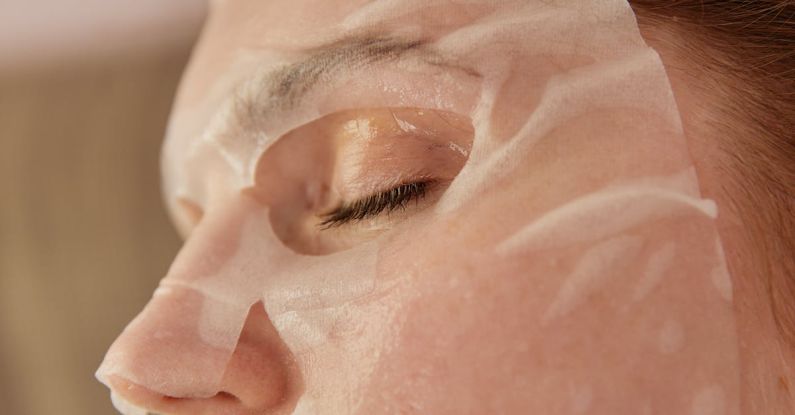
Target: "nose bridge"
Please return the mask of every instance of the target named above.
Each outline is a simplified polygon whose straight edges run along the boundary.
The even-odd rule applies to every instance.
[[[152,393],[173,397],[201,398],[214,396],[219,392],[224,373],[236,346],[251,306],[262,299],[262,292],[269,269],[277,265],[286,250],[270,230],[267,210],[252,199],[242,195],[210,209],[185,244],[147,306],[128,326],[110,348],[96,376],[111,387],[117,379],[137,385]]]
[[[194,231],[175,259],[165,278],[161,282],[157,292],[167,292],[173,289],[184,288],[192,289],[218,301],[233,303],[253,302],[261,297],[262,289],[272,271],[292,254],[274,234],[269,218],[268,208],[246,194],[240,194],[208,209],[203,221]]]

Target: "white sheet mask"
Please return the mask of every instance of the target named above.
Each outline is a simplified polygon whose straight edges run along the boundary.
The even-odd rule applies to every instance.
[[[221,390],[220,384],[251,306],[261,301],[276,329],[296,359],[304,389],[294,413],[391,413],[399,408],[420,413],[464,413],[478,403],[464,391],[415,387],[398,404],[370,391],[390,383],[388,356],[397,354],[412,334],[412,311],[404,304],[432,302],[433,292],[458,291],[464,300],[478,283],[497,287],[507,279],[523,279],[528,286],[527,309],[537,317],[525,320],[526,342],[504,344],[506,360],[514,353],[536,353],[546,359],[536,372],[538,380],[518,378],[511,381],[543,396],[545,391],[570,390],[571,402],[536,401],[529,413],[572,414],[652,413],[739,414],[739,367],[731,301],[731,282],[714,222],[718,207],[701,197],[674,98],[659,56],[642,41],[633,13],[626,1],[386,1],[370,2],[334,25],[308,35],[308,46],[379,30],[381,46],[404,41],[388,40],[386,34],[423,43],[406,49],[399,58],[372,59],[369,66],[329,59],[327,65],[345,68],[315,83],[309,95],[298,102],[269,93],[277,91],[259,75],[234,86],[239,98],[224,83],[213,96],[228,96],[199,136],[180,127],[197,114],[177,114],[164,152],[168,204],[184,197],[207,211],[144,311],[130,324],[109,351],[96,376],[108,386],[117,378],[160,394],[177,397],[212,397]],[[241,192],[257,185],[258,164],[281,136],[324,116],[349,109],[409,106],[469,115],[475,128],[471,151],[451,142],[450,149],[470,158],[438,202],[416,220],[425,234],[403,235],[409,224],[348,249],[324,255],[300,255],[274,233],[268,207]],[[257,75],[298,63],[308,55],[289,48],[255,51],[239,51],[241,74],[255,62]],[[466,338],[467,328],[452,319],[436,345],[428,345],[429,355],[443,360],[445,338]],[[441,251],[413,252],[410,241],[430,235],[452,241]],[[608,370],[628,374],[623,381],[606,382],[583,376]],[[594,328],[588,317],[595,310],[610,316],[610,324]],[[398,253],[413,253],[411,265],[399,269]],[[452,275],[443,282],[422,276],[447,273]],[[495,351],[505,333],[494,327]],[[357,364],[338,366],[342,355]],[[422,385],[421,376],[401,387]],[[696,309],[710,320],[690,317]],[[588,344],[587,348],[571,350],[569,344]],[[499,413],[499,396],[490,407]],[[197,172],[213,171],[211,180]],[[449,16],[444,10],[466,10]]]

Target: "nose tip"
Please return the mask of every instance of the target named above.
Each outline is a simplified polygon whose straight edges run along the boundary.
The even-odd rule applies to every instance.
[[[139,385],[118,376],[110,376],[108,382],[116,395],[122,399],[139,407],[147,408],[147,414],[151,413],[176,415],[219,415],[266,415],[289,412],[295,404],[300,388],[300,377],[292,355],[269,320],[262,303],[257,303],[250,309],[238,342],[225,370],[218,390],[214,395],[207,397],[192,397],[188,388],[183,387],[187,392],[182,396],[171,396],[156,392],[143,385]],[[174,382],[190,383],[191,379],[173,379]]]

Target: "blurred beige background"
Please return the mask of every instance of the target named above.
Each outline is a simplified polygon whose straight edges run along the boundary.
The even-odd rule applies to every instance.
[[[0,413],[12,415],[74,415],[114,414],[106,389],[92,376],[109,344],[147,300],[180,245],[179,240],[165,214],[159,195],[158,153],[176,86],[203,17],[204,2],[193,0],[146,1],[42,0],[12,2],[0,0],[0,237]]]

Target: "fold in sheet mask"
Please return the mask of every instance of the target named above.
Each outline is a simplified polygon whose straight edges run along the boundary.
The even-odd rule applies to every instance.
[[[556,414],[675,413],[699,415],[739,413],[739,369],[730,280],[714,222],[718,207],[702,198],[671,88],[658,55],[642,41],[633,13],[625,1],[386,1],[375,1],[306,37],[362,39],[349,50],[395,49],[388,57],[359,59],[350,51],[341,62],[329,52],[322,60],[327,69],[299,99],[262,77],[241,81],[228,101],[211,108],[214,116],[199,135],[184,133],[196,114],[176,113],[164,152],[168,204],[176,206],[180,197],[204,207],[205,213],[150,302],[113,345],[96,375],[111,387],[117,379],[171,397],[210,397],[216,395],[250,308],[260,301],[296,362],[303,386],[294,414],[468,413],[475,407],[497,414],[523,398],[526,412]],[[340,111],[383,107],[448,111],[470,117],[475,130],[471,150],[457,144],[449,146],[469,159],[435,204],[393,229],[342,250],[316,255],[298,253],[278,231],[270,210],[279,192],[268,202],[249,196],[257,184],[257,167],[289,132]],[[257,73],[305,69],[311,54],[275,48],[258,49]],[[518,311],[506,314],[471,299],[485,291]],[[480,396],[458,377],[487,381],[505,394]],[[511,360],[524,361],[533,356],[532,374],[512,371]],[[250,68],[251,56],[240,50],[240,67]],[[491,339],[474,351],[466,339]],[[233,90],[220,88],[216,96],[230,96]],[[404,131],[411,132],[413,124],[397,122]]]

